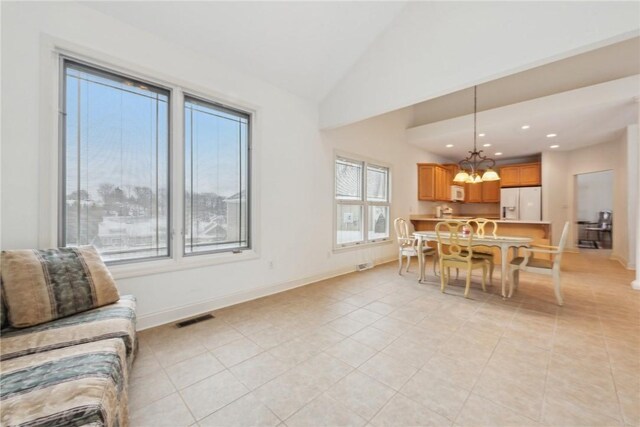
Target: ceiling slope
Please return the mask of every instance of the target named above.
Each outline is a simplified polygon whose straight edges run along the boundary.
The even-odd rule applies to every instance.
[[[320,105],[320,123],[322,128],[336,127],[412,105],[472,86],[610,44],[638,36],[640,25],[640,3],[636,2],[411,2],[400,14],[386,31],[374,41],[345,77],[334,87]]]
[[[374,39],[389,25],[405,6],[405,1],[319,2],[267,1],[87,1],[81,4],[162,38],[215,59],[223,63],[309,100],[319,102],[365,51]]]

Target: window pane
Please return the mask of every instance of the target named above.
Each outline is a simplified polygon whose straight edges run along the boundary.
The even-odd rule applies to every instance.
[[[360,205],[349,205],[339,204],[337,207],[337,243],[342,244],[358,242],[364,240],[363,219],[363,207]]]
[[[342,200],[362,200],[362,184],[363,164],[360,162],[338,158],[336,161],[336,198]]]
[[[65,165],[64,234],[62,244],[68,246],[92,244],[96,246],[106,261],[169,256],[168,222],[169,218],[168,179],[169,150],[168,117],[169,92],[147,84],[67,61],[65,65],[65,100],[66,122],[64,139]]]
[[[185,254],[223,250],[231,250],[249,247],[248,181],[249,177],[249,115],[213,104],[185,97]]]
[[[368,239],[369,240],[381,239],[389,237],[389,206],[369,206],[368,209],[369,214]]]
[[[388,202],[388,168],[369,165],[367,168],[367,201]]]

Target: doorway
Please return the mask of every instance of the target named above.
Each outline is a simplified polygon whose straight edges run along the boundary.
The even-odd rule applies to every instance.
[[[612,247],[613,232],[612,234],[614,212],[613,211],[613,194],[614,190],[613,183],[614,176],[612,170],[601,171],[576,175],[576,201],[577,247],[588,250],[599,251],[610,251]]]

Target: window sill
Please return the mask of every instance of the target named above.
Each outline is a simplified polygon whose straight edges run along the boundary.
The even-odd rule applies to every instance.
[[[258,254],[253,250],[247,250],[240,253],[233,253],[229,252],[196,256],[182,257],[179,259],[166,259],[155,261],[125,264],[108,266],[112,275],[116,280],[164,273],[212,266],[234,262],[246,261],[259,258]]]
[[[390,239],[386,239],[388,240],[384,240],[366,243],[349,245],[350,246],[338,247],[333,247],[333,253],[339,253],[351,251],[360,249],[364,248],[368,248],[385,245],[390,244],[394,241]]]

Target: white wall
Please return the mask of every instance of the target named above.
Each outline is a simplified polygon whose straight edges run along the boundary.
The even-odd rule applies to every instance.
[[[334,127],[401,108],[585,51],[598,46],[638,35],[640,8],[639,2],[483,2],[411,2],[395,20],[393,24],[372,44],[350,71],[322,102],[320,120],[322,128]]]
[[[577,198],[576,215],[576,220],[589,221],[597,221],[599,212],[613,209],[613,171],[604,171],[576,175],[576,193]]]
[[[617,140],[567,152],[557,151],[547,151],[542,153],[543,218],[552,222],[552,235],[554,244],[558,243],[564,222],[569,220],[571,224],[570,234],[567,245],[569,249],[575,248],[577,228],[575,223],[577,216],[575,176],[581,174],[611,170],[613,174],[613,245],[611,257],[631,268],[633,261],[629,259],[628,218],[627,206],[629,188],[637,185],[628,181],[627,148],[626,133]]]
[[[638,124],[634,124],[627,127],[625,136],[626,140],[628,182],[630,183],[627,187],[627,215],[628,255],[628,268],[635,268],[637,265],[638,237],[638,222],[640,221],[638,209],[639,189],[638,183],[640,162],[638,162],[640,151],[640,128]],[[638,118],[640,122],[640,108],[638,111]]]
[[[226,66],[174,45],[75,3],[5,3],[2,7],[2,141],[1,178],[2,248],[34,248],[55,237],[50,215],[39,215],[39,211],[56,208],[51,196],[56,184],[51,178],[51,153],[56,153],[56,137],[51,133],[58,115],[50,94],[55,91],[50,44],[64,43],[97,58],[142,70],[150,76],[210,92],[256,108],[255,171],[258,188],[258,259],[117,280],[121,293],[134,293],[139,299],[140,325],[145,326],[190,315],[249,297],[354,269],[356,262],[396,257],[396,245],[390,244],[332,254],[333,204],[333,155],[336,148],[392,164],[392,217],[418,211],[416,162],[441,161],[405,143],[404,131],[410,119],[410,111],[403,110],[345,128],[320,134],[317,122],[317,107],[287,92],[230,69]]]

